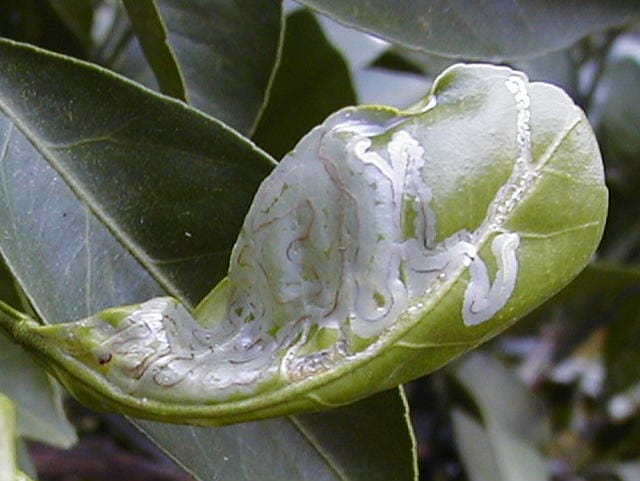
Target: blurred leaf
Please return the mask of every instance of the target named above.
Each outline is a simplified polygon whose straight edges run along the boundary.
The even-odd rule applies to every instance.
[[[603,256],[612,261],[638,261],[640,257],[640,209],[636,199],[640,183],[640,108],[635,101],[629,101],[640,95],[640,39],[632,34],[620,37],[615,43],[594,95],[595,100],[591,115],[597,121],[597,131],[607,169],[607,178],[611,193],[611,211],[602,247]]]
[[[74,428],[67,420],[62,407],[62,393],[58,386],[34,361],[30,354],[26,353],[22,348],[0,332],[0,392],[12,399],[15,405],[18,435],[37,440],[59,447],[68,448],[77,440]],[[21,303],[11,276],[4,266],[0,264],[0,299],[13,305],[19,307]]]
[[[27,443],[22,439],[18,439],[17,448],[17,460],[19,469],[23,471],[27,476],[29,476],[35,480],[37,480],[37,469],[31,457],[27,447]]]
[[[640,351],[637,345],[637,341],[640,337],[640,284],[634,289],[629,291],[626,296],[619,299],[618,305],[612,313],[614,318],[608,323],[608,331],[604,348],[604,357],[606,368],[606,380],[608,391],[615,393],[624,391],[640,381]]]
[[[635,462],[621,463],[613,467],[613,470],[618,477],[619,477],[621,481],[636,481],[640,479],[640,461]]]
[[[168,46],[176,62],[185,87],[188,103],[244,133],[251,133],[259,117],[276,64],[279,50],[282,24],[281,2],[277,0],[265,0],[258,2],[247,0],[230,2],[226,0],[145,0],[146,4],[154,3],[160,16],[159,20],[167,34]],[[134,79],[155,88],[155,83],[146,68],[134,59],[126,59],[137,54],[137,46],[134,41],[125,53],[120,71]],[[141,8],[137,1],[132,0],[129,4]]]
[[[600,300],[604,300],[605,296],[609,299],[613,296],[617,296],[626,289],[640,287],[640,268],[626,266],[619,264],[603,262],[596,262],[589,265],[565,288],[561,291],[546,304],[541,307],[543,307],[560,302],[566,302],[583,297],[599,298]]]
[[[611,58],[605,68],[603,75],[596,92],[596,111],[599,129],[598,130],[603,142],[603,146],[608,157],[621,157],[624,161],[634,163],[636,167],[640,162],[640,136],[640,106],[627,100],[640,95],[640,37],[629,35],[619,38],[612,49]],[[630,173],[636,173],[635,170],[629,169]]]
[[[134,29],[150,66],[159,85],[160,91],[177,99],[186,101],[185,86],[171,48],[168,44],[167,32],[159,13],[155,0],[123,0]]]
[[[635,0],[625,0],[614,2],[603,0],[539,0],[532,2],[497,1],[489,2],[478,0],[452,2],[448,0],[372,0],[357,2],[347,2],[340,0],[300,0],[300,2],[341,22],[415,49],[451,57],[497,61],[501,60],[532,57],[548,52],[565,48],[584,36],[613,26],[632,22],[640,18],[640,8]]]
[[[489,436],[480,423],[476,421],[470,416],[463,411],[458,409],[453,409],[451,414],[456,440],[457,449],[463,462],[466,467],[466,471],[470,481],[501,481],[500,472],[494,454],[491,449],[486,448],[492,444]]]
[[[42,318],[51,322],[81,318],[106,306],[136,302],[166,291],[193,304],[226,273],[228,253],[255,189],[273,164],[270,158],[225,126],[176,101],[155,94],[99,68],[8,42],[0,42],[0,118],[3,194],[0,198],[0,248]],[[138,422],[142,429],[198,480],[350,480],[391,479],[413,479],[413,460],[404,406],[397,389],[343,410],[212,429]],[[346,448],[332,432],[340,432],[357,417],[351,409],[357,410],[359,430],[352,435],[366,437]],[[403,454],[392,457],[383,454],[401,449]]]
[[[637,481],[640,477],[640,461],[626,461],[628,462],[623,462],[615,463],[617,462],[608,463],[596,466],[592,471],[596,475],[589,479],[599,480],[602,479],[608,481],[612,479],[623,481]]]
[[[410,73],[420,75],[423,73],[419,65],[406,56],[402,55],[396,50],[392,49],[388,49],[375,59],[368,67],[376,68],[398,72]]]
[[[67,27],[76,37],[88,52],[92,45],[91,30],[93,19],[94,7],[97,2],[96,0],[47,0],[50,5]]]
[[[294,147],[298,140],[313,127],[324,120],[329,114],[344,106],[355,104],[356,100],[347,65],[338,52],[330,45],[313,14],[306,10],[298,10],[287,17],[285,35],[281,59],[274,80],[267,105],[255,133],[253,140],[276,158],[280,158]]]
[[[76,442],[76,436],[74,428],[67,420],[62,407],[61,391],[41,368],[35,363],[30,355],[12,341],[6,338],[4,334],[0,334],[0,363],[3,367],[0,371],[0,391],[10,397],[15,403],[17,415],[17,431],[18,435],[37,440],[66,449]]]
[[[516,436],[537,443],[549,442],[550,426],[543,403],[531,391],[528,387],[518,380],[514,373],[494,358],[480,353],[467,356],[460,365],[456,367],[454,373],[455,377],[469,393],[477,404],[486,426],[492,424],[499,425]]]
[[[13,481],[17,470],[16,463],[16,458],[15,439],[16,435],[15,430],[15,414],[12,403],[8,398],[0,393],[0,481]]]
[[[512,63],[514,67],[523,71],[528,75],[531,81],[543,81],[558,86],[575,98],[576,94],[575,77],[575,66],[571,56],[571,50],[556,51],[540,56],[516,61]]]
[[[378,68],[367,68],[354,73],[354,78],[359,101],[366,104],[380,104],[393,106],[402,109],[406,108],[423,98],[429,89],[431,82],[424,77],[416,74],[395,72]]]
[[[86,58],[88,53],[88,44],[84,43],[77,37],[60,13],[55,0],[50,1],[38,0],[2,0],[0,14],[0,37],[26,42],[51,50],[81,58]],[[77,0],[79,9],[84,9],[84,0]]]
[[[483,419],[484,429],[479,424],[460,412],[453,412],[454,426],[462,457],[465,463],[467,473],[473,481],[543,481],[548,479],[548,470],[546,462],[535,446],[540,443],[548,441],[550,434],[550,425],[545,413],[543,404],[507,369],[494,359],[484,355],[473,354],[465,359],[454,371],[455,377],[469,393],[477,404]]]
[[[351,71],[354,72],[369,65],[371,62],[389,48],[389,43],[374,36],[361,31],[346,27],[327,17],[322,15],[316,15],[316,18],[330,43],[339,51],[346,61]]]

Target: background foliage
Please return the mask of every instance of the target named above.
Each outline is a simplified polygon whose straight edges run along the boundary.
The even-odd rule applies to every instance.
[[[421,97],[440,70],[459,60],[503,62],[564,88],[586,112],[598,133],[612,199],[606,237],[592,265],[568,288],[494,342],[448,368],[406,387],[417,441],[416,451],[401,392],[389,392],[335,411],[213,429],[136,422],[137,426],[182,468],[175,468],[116,416],[97,416],[68,401],[65,415],[60,390],[17,346],[1,338],[0,390],[16,403],[21,468],[35,476],[36,468],[22,443],[30,439],[69,449],[81,433],[76,456],[63,455],[50,462],[56,452],[31,443],[32,457],[43,479],[65,479],[69,476],[110,479],[127,471],[132,479],[184,479],[185,471],[197,480],[410,480],[416,476],[414,452],[419,455],[421,480],[507,481],[640,479],[640,355],[634,342],[640,334],[640,206],[638,202],[640,145],[640,9],[635,1],[450,2],[431,0],[302,1],[298,4],[277,1],[177,0],[0,0],[0,36],[94,63],[188,104],[123,87],[115,77],[91,67],[45,55],[36,64],[6,42],[0,46],[0,59],[16,67],[0,73],[0,110],[10,111],[32,134],[19,159],[4,158],[0,174],[3,251],[12,272],[2,270],[1,299],[55,321],[82,317],[106,306],[167,291],[193,304],[225,274],[228,253],[258,182],[304,133],[338,108],[355,103],[382,103],[405,107]],[[89,149],[96,161],[79,166],[74,149]],[[65,117],[69,101],[83,118]],[[68,142],[79,135],[93,140],[81,145]],[[144,227],[152,223],[166,226],[162,234]],[[125,162],[132,151],[139,162]],[[316,12],[350,26],[346,28]],[[2,115],[0,129],[9,128]]]

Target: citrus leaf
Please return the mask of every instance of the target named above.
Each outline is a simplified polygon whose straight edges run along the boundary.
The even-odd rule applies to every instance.
[[[286,30],[281,57],[269,96],[268,102],[253,137],[255,142],[277,158],[281,157],[292,149],[299,140],[313,127],[334,111],[342,107],[355,104],[356,100],[347,66],[341,56],[327,41],[314,15],[305,10],[299,10],[288,16],[286,22]],[[305,59],[304,63],[299,62],[301,58]]]
[[[41,317],[51,322],[86,315],[105,306],[138,301],[167,291],[188,303],[197,301],[226,271],[226,259],[254,190],[273,165],[272,159],[220,123],[180,103],[155,94],[101,69],[11,42],[0,42],[1,153],[0,182],[2,186],[0,248]],[[401,479],[414,479],[412,450],[404,449],[401,457],[367,456],[366,470],[352,463],[352,452],[357,449],[360,456],[410,446],[405,409],[397,390],[365,402],[358,411],[369,438],[342,451],[333,447],[330,430],[344,427],[344,414],[329,412],[316,415],[317,426],[294,417],[217,429],[193,428],[141,421],[137,424],[196,479],[249,480],[255,479],[346,480],[372,479],[372,472],[382,480],[401,472]],[[265,463],[264,452],[275,464]],[[212,457],[210,447],[215,446],[216,457]],[[400,438],[387,432],[400,432]]]
[[[178,84],[182,82],[188,103],[244,133],[250,133],[258,120],[277,61],[282,27],[282,6],[279,0],[229,2],[225,0],[204,0],[197,2],[181,0],[147,0],[125,2],[132,16],[133,24],[147,58],[154,71],[164,76],[173,71],[169,84],[173,86],[171,92],[182,98]],[[140,72],[138,63],[128,64],[126,53],[120,71],[153,87],[145,70]],[[178,71],[162,68],[174,60]],[[158,41],[164,32],[166,43]],[[129,53],[136,51],[133,44]]]
[[[387,389],[436,369],[457,355],[500,332],[562,288],[586,266],[602,235],[607,202],[601,162],[593,134],[582,113],[561,90],[544,83],[529,83],[523,74],[507,68],[482,65],[454,65],[437,78],[428,97],[411,112],[373,105],[340,110],[310,132],[260,186],[231,256],[229,275],[196,310],[197,320],[176,300],[165,297],[101,312],[78,322],[45,329],[30,321],[13,323],[4,317],[4,327],[41,357],[73,393],[91,403],[149,419],[218,425],[338,406]],[[204,319],[199,312],[216,313]],[[148,352],[159,353],[147,361]]]
[[[167,33],[154,0],[123,0],[132,24],[162,92],[177,99],[186,101],[186,95],[184,83],[172,51],[168,44]]]
[[[540,0],[533,2],[500,1],[486,2],[481,0],[452,2],[448,0],[371,0],[356,2],[346,2],[339,0],[299,0],[304,4],[341,22],[415,49],[444,56],[492,61],[531,57],[567,47],[582,37],[609,27],[634,21],[640,17],[640,9],[634,0],[611,2],[604,0],[566,0],[562,2],[551,0]]]

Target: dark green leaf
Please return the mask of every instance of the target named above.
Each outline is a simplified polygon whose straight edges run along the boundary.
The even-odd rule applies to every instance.
[[[597,130],[606,165],[611,193],[611,209],[613,214],[609,220],[603,243],[603,253],[607,259],[614,261],[638,261],[640,257],[640,223],[637,206],[637,194],[640,187],[640,143],[638,133],[640,129],[640,108],[634,100],[640,93],[640,42],[636,36],[628,35],[620,37],[613,47],[611,57],[605,66],[601,81],[595,92],[595,103],[592,115],[597,121]]]
[[[532,57],[551,51],[564,48],[590,33],[636,20],[640,17],[640,8],[635,0],[627,0],[612,2],[605,0],[539,0],[531,2],[518,2],[511,0],[504,0],[489,2],[478,0],[469,1],[431,0],[369,0],[357,2],[346,2],[342,0],[299,0],[304,4],[330,16],[341,22],[415,49],[446,56],[471,59],[498,60]]]
[[[176,102],[167,101],[108,73],[4,43],[2,47],[1,91],[5,140],[5,170],[11,161],[20,162],[13,167],[41,174],[12,177],[5,185],[4,204],[26,217],[13,226],[17,253],[6,253],[14,272],[21,272],[20,281],[32,274],[42,286],[42,292],[29,291],[29,296],[50,298],[45,318],[52,323],[80,317],[111,304],[132,302],[161,291],[142,281],[150,275],[163,289],[196,303],[226,273],[229,252],[256,187],[273,165],[271,159],[226,127]],[[50,253],[52,265],[29,249],[43,249],[30,238],[29,228],[40,232],[38,239],[56,246]],[[60,244],[65,227],[84,237],[97,240],[85,247]],[[87,295],[82,303],[69,303],[69,292],[99,291],[107,286],[119,295]],[[68,191],[65,182],[73,187],[65,201],[46,202],[56,192]],[[33,153],[14,159],[16,150],[31,148]],[[79,285],[73,287],[59,280],[71,276]],[[25,184],[36,191],[26,195]],[[37,212],[43,219],[28,214]],[[86,204],[77,204],[76,196]],[[114,265],[113,258],[123,261]],[[14,198],[11,207],[6,201]]]
[[[307,414],[213,429],[182,426],[177,436],[175,427],[146,421],[142,423],[154,440],[170,451],[177,460],[200,479],[206,474],[222,481],[256,480],[267,481],[295,480],[314,481],[385,481],[389,480],[410,481],[416,479],[413,439],[407,424],[406,412],[395,389],[354,404],[323,413]]]
[[[260,115],[278,55],[282,25],[281,2],[277,0],[268,0],[257,2],[250,0],[230,1],[224,0],[147,0],[156,6],[160,16],[157,20],[162,22],[167,34],[168,45],[176,62],[186,90],[186,96],[188,103],[244,133],[252,131]],[[154,86],[148,82],[151,78],[145,70],[140,70],[140,62],[127,62],[127,56],[121,70],[135,80]],[[137,46],[133,44],[127,54],[135,56]],[[137,1],[130,1],[133,6]]]
[[[76,441],[75,429],[67,420],[62,408],[62,393],[58,386],[33,359],[29,354],[2,333],[0,335],[0,392],[12,399],[16,407],[17,427],[17,435],[62,447],[68,447]],[[4,265],[0,264],[0,300],[17,307],[21,306],[21,300],[13,279]]]
[[[186,101],[185,86],[171,48],[168,44],[167,32],[158,10],[155,0],[123,0],[134,29],[147,59],[162,92],[177,99]]]
[[[640,284],[636,284],[635,288],[631,288],[623,295],[618,297],[617,305],[614,311],[614,316],[608,326],[608,333],[604,348],[605,363],[607,372],[606,381],[609,392],[618,393],[627,389],[640,382],[640,351],[637,345],[637,341],[640,337]]]
[[[96,0],[47,0],[50,5],[67,27],[85,47],[87,51],[92,47],[91,29],[93,21],[94,11],[94,7],[97,2]]]
[[[347,65],[340,55],[326,39],[313,14],[305,10],[298,10],[288,17],[286,23],[286,31],[281,58],[265,110],[254,135],[254,141],[278,159],[294,147],[301,137],[331,113],[343,106],[355,104],[356,100]]]
[[[61,14],[61,9],[56,7],[68,2],[64,0],[53,0],[49,1],[39,0],[2,0],[0,14],[0,37],[26,42],[51,50],[82,58],[88,56],[89,44],[85,43],[85,39],[80,38],[69,24],[66,17]],[[84,11],[86,0],[75,0],[79,10]]]

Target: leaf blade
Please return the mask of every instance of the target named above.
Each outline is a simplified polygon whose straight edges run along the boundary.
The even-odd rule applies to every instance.
[[[140,41],[143,50],[162,92],[179,100],[187,101],[185,86],[178,65],[171,49],[168,44],[167,32],[154,0],[143,0],[137,1],[123,0],[134,29]]]
[[[582,37],[605,28],[633,21],[640,14],[634,1],[619,2],[614,5],[610,2],[595,0],[586,3],[582,1],[557,2],[549,1],[530,3],[504,2],[450,2],[443,0],[405,0],[400,2],[387,0],[372,0],[356,3],[333,0],[300,0],[306,5],[334,18],[343,23],[372,33],[409,47],[427,52],[450,57],[495,61],[531,57],[567,47]]]
[[[180,214],[169,209],[153,195],[146,198],[127,191],[142,188],[135,172],[129,171],[128,187],[116,191],[138,198],[144,215],[134,213],[128,223],[130,234],[115,236],[111,229],[120,228],[120,220],[108,228],[94,212],[90,205],[113,193],[113,185],[105,188],[109,175],[96,175],[100,182],[70,182],[87,192],[79,196],[49,164],[46,158],[4,118],[0,130],[3,134],[0,144],[5,146],[0,175],[5,192],[1,198],[0,215],[5,221],[0,242],[3,253],[42,316],[53,321],[82,317],[104,306],[127,303],[163,292],[162,284],[136,260],[126,242],[133,240],[143,252],[155,238],[144,231],[154,221],[157,229],[173,230],[178,241],[171,248],[188,250],[189,238],[183,233],[197,231],[174,225]],[[270,158],[226,127],[194,111],[93,67],[17,44],[2,41],[0,62],[10,62],[13,73],[27,73],[35,63],[49,80],[39,84],[40,98],[46,97],[53,113],[46,117],[41,109],[22,104],[24,115],[19,116],[25,123],[36,118],[49,121],[54,132],[46,136],[39,129],[37,136],[47,137],[72,136],[69,146],[84,147],[91,144],[73,142],[77,133],[84,135],[97,127],[114,132],[105,115],[95,127],[96,107],[91,93],[98,85],[109,107],[121,112],[119,103],[136,99],[150,111],[153,118],[176,115],[183,127],[177,131],[174,122],[156,123],[153,129],[133,129],[126,144],[128,149],[156,143],[168,151],[164,159],[155,148],[150,168],[175,173],[178,165],[193,173],[189,165],[205,157],[220,158],[227,181],[238,198],[237,204],[224,191],[217,202],[210,189],[199,188],[186,177],[182,178],[190,200],[202,196],[198,206],[203,222],[211,223],[211,205],[215,202],[224,203],[229,218],[246,208],[250,191],[273,165]],[[284,472],[279,479],[315,479],[313,469],[301,474],[296,471],[300,455],[312,460],[319,471],[326,473],[325,479],[337,479],[317,448],[307,445],[302,434],[286,418],[219,429],[192,428],[140,422],[142,429],[199,479],[267,479],[272,471],[258,450],[252,458],[237,456],[245,443],[269,448],[272,455],[282,460]],[[187,261],[190,282],[185,291],[193,301],[227,270],[226,265]],[[0,98],[18,101],[24,86],[37,90],[39,82],[31,76],[17,79],[12,88],[6,77],[0,79]],[[208,236],[209,247],[235,238],[239,225],[225,220],[222,227],[226,233]],[[157,176],[156,182],[147,194],[175,189],[181,176]],[[397,408],[388,422],[408,428],[397,392],[386,397]],[[223,459],[216,461],[187,449],[195,443],[216,447]],[[67,72],[68,78],[59,84],[70,88],[55,92],[47,90],[55,69]],[[111,158],[121,171],[125,165],[115,149],[100,148],[92,154]],[[219,181],[221,174],[205,162],[206,168],[197,173],[204,183]],[[73,122],[60,122],[60,113],[70,98],[74,99]],[[370,459],[371,464],[390,477],[386,459]],[[74,153],[85,160],[76,167],[86,168],[91,152],[79,147]],[[158,265],[165,278],[171,278],[172,264],[161,261]],[[367,410],[372,429],[384,431],[374,423],[381,414]],[[228,144],[230,151],[210,152],[211,144]],[[331,413],[325,413],[323,425],[333,423]],[[232,464],[224,462],[224,456],[245,461]],[[167,280],[165,284],[175,284],[178,292],[183,281]],[[348,479],[369,479],[365,472]],[[117,218],[118,207],[111,204],[111,214]],[[269,443],[272,438],[283,439],[281,444]],[[195,151],[198,155],[175,155]],[[302,438],[302,446],[291,448]],[[332,454],[331,445],[322,448]],[[409,463],[406,458],[392,462]],[[161,241],[174,236],[168,233]],[[386,443],[396,442],[387,436]]]
[[[252,132],[260,117],[278,60],[282,31],[282,6],[280,1],[270,0],[257,3],[249,1],[231,2],[220,0],[207,0],[196,3],[182,0],[153,0],[167,34],[168,45],[184,83],[187,98],[190,104],[245,134]],[[120,60],[119,71],[154,88],[148,70],[136,60],[136,44],[132,43]]]

